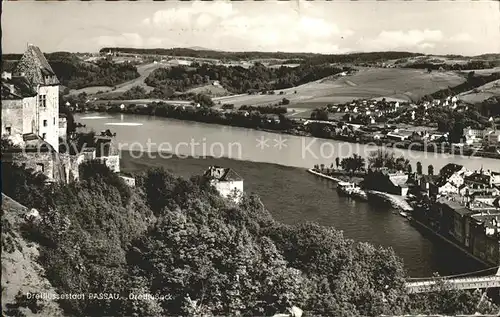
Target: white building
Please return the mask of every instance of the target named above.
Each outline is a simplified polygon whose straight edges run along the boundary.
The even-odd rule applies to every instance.
[[[216,166],[212,166],[205,172],[204,176],[209,179],[211,184],[215,187],[222,197],[229,198],[238,203],[241,199],[243,192],[243,179],[233,170],[229,168],[225,168]]]
[[[473,129],[469,127],[463,129],[463,134],[466,139],[467,140],[478,141],[483,140],[483,138],[487,135],[493,131],[490,129],[484,129],[486,130],[478,129]]]

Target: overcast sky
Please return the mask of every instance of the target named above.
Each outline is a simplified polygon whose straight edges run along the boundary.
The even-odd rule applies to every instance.
[[[274,51],[332,53],[391,50],[421,52],[431,54],[451,54],[474,55],[486,53],[500,53],[500,13],[499,2],[462,0],[453,1],[405,1],[391,0],[383,2],[371,0],[353,2],[340,0],[329,2],[322,1],[308,2],[297,1],[283,2],[179,2],[175,1],[157,2],[53,2],[15,1],[3,2],[2,26],[3,30],[2,47],[4,53],[21,53],[28,43],[36,44],[45,52],[61,51],[82,52],[95,52],[105,46],[154,48],[189,47],[197,46],[212,49],[235,51]]]

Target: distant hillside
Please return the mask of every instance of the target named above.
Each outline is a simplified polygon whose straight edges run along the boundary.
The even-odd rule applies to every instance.
[[[368,62],[381,61],[422,55],[424,54],[405,52],[376,52],[364,53],[342,54],[335,55],[308,53],[267,52],[235,52],[219,51],[202,49],[197,47],[193,48],[177,48],[165,49],[161,48],[151,49],[116,47],[105,47],[100,50],[100,53],[111,52],[131,54],[160,55],[177,56],[181,56],[197,58],[203,58],[237,60],[270,59],[304,59],[308,62],[315,63],[333,63]]]
[[[479,76],[474,74],[472,71],[468,77],[467,76],[467,81],[456,86],[446,88],[435,92],[429,95],[424,97],[424,99],[435,99],[433,98],[441,99],[446,97],[463,93],[473,90],[477,89],[482,86],[492,82],[500,80],[500,72],[496,72],[489,75],[483,76]]]
[[[77,89],[95,86],[114,86],[119,84],[139,77],[136,67],[127,63],[117,64],[103,60],[93,63],[88,63],[84,62],[73,53],[64,52],[45,53],[46,58],[61,82],[61,84],[71,89]],[[2,56],[2,70],[12,71],[22,55],[20,54],[6,54]]]
[[[486,60],[500,60],[500,53],[488,53],[490,54],[485,54],[474,56],[474,58]]]

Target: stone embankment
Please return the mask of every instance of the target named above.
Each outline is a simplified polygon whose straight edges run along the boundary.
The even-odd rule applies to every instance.
[[[371,190],[367,191],[367,193],[371,196],[375,196],[384,200],[388,202],[395,208],[402,209],[400,210],[407,211],[413,211],[413,209],[410,205],[405,199],[405,197],[388,193]]]

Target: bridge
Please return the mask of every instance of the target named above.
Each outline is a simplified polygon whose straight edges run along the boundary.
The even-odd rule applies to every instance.
[[[406,283],[406,287],[410,293],[422,293],[435,291],[438,281],[442,280],[453,289],[477,289],[500,288],[500,268],[499,266],[496,275],[469,277],[456,277],[448,276],[432,278],[414,278],[407,282]],[[462,276],[482,272],[478,271],[464,274],[461,274]],[[497,267],[481,270],[484,271],[491,270],[497,268]],[[459,274],[454,276],[460,276]]]

